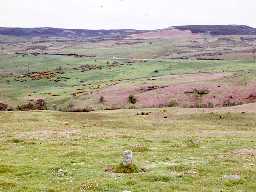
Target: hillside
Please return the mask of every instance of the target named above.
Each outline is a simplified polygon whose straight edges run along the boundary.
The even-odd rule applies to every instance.
[[[189,30],[169,28],[152,31],[122,30],[72,30],[48,28],[27,29],[7,28],[0,28],[0,188],[0,192],[138,192],[231,191],[256,192],[256,130],[256,35],[251,35],[253,30],[227,30],[223,27],[210,29],[206,27],[201,32],[193,33]],[[133,152],[132,164],[127,166],[122,159],[122,153],[127,154],[127,149]],[[220,36],[208,34],[209,29],[211,34],[233,34]],[[249,35],[232,35],[236,33]]]
[[[163,35],[164,37],[172,35],[183,34],[187,35],[190,31],[193,33],[209,33],[212,35],[256,35],[256,29],[248,26],[242,25],[187,25],[185,26],[179,26],[171,27],[167,29],[153,30],[144,30],[126,29],[104,30],[75,29],[51,28],[47,27],[37,28],[16,28],[0,27],[0,35],[7,36],[30,38],[40,37],[41,38],[57,38],[80,39],[108,39],[125,38],[130,36],[134,37],[138,34],[145,34],[147,39],[151,37],[151,36],[155,37],[159,35]],[[140,35],[137,37],[141,37]]]
[[[94,38],[123,38],[131,34],[135,34],[140,32],[144,32],[146,31],[142,31],[130,29],[110,30],[98,30],[78,29],[72,29],[52,28],[46,28],[48,27],[42,28],[10,28],[0,27],[0,35],[12,36],[21,37],[26,37],[28,38],[37,37],[52,38],[50,37],[67,38],[79,38],[83,39]]]
[[[209,33],[212,35],[256,35],[256,29],[245,25],[189,25],[185,26],[175,26],[176,29],[183,30],[188,30],[192,32],[193,33]]]
[[[255,82],[256,42],[256,36],[250,35],[241,35],[211,36],[202,33],[194,34],[189,31],[170,28],[166,29],[151,31],[121,30],[83,30],[79,29],[71,30],[48,28],[27,29],[15,28],[0,28],[0,105],[0,110],[29,110],[37,108],[38,106],[31,106],[31,102],[37,101],[40,109],[46,108],[51,110],[68,111],[115,110],[114,109],[176,106],[188,108],[205,107],[209,108],[238,105],[256,102]],[[46,103],[44,107],[41,106],[42,98]],[[224,30],[223,25],[219,30]],[[132,102],[129,97],[133,97]]]

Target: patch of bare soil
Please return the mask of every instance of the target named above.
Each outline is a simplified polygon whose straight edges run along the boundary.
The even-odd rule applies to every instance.
[[[234,154],[240,156],[256,156],[256,149],[236,149],[238,150],[234,150],[233,153]]]
[[[76,129],[66,129],[62,130],[45,130],[31,131],[20,133],[17,136],[17,138],[21,139],[25,139],[32,140],[32,139],[39,140],[48,140],[63,139],[67,139],[75,137],[80,135],[80,130]]]
[[[155,31],[143,33],[134,34],[130,36],[130,38],[135,39],[167,39],[181,37],[189,37],[198,36],[191,33],[193,32],[189,31],[182,31],[177,29],[173,29],[171,28],[169,29],[163,29]]]

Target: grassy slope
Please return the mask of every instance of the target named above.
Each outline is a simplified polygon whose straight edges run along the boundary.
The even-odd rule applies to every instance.
[[[164,40],[159,39],[155,40],[144,40],[139,43],[131,45],[124,44],[120,45],[116,44],[116,42],[115,41],[111,41],[95,43],[78,44],[77,46],[64,49],[65,51],[70,52],[77,52],[81,54],[94,55],[99,56],[97,57],[112,58],[113,56],[117,57],[128,58],[153,58],[158,57],[164,55],[164,53],[174,50],[174,43],[176,42],[180,43],[183,41],[177,40]]]
[[[220,114],[214,113],[191,113],[191,109],[169,109],[165,111],[157,109],[147,109],[153,113],[148,116],[136,116],[137,110],[123,110],[114,112],[72,113],[46,112],[18,112],[0,113],[1,131],[0,144],[0,191],[12,192],[47,191],[57,192],[72,191],[83,191],[80,186],[88,187],[90,191],[106,191],[117,192],[125,190],[129,190],[134,192],[153,191],[255,191],[256,159],[252,156],[238,156],[233,153],[234,150],[246,148],[250,149],[255,147],[256,114],[226,113],[222,111],[222,119],[219,118]],[[146,168],[147,172],[138,174],[116,174],[103,172],[107,165],[117,165],[121,160],[121,152],[129,148],[135,151],[138,144],[145,146],[145,150],[135,153],[135,163],[141,168]],[[222,181],[223,175],[241,174],[240,182]],[[169,116],[165,120],[163,116]]]
[[[179,60],[157,60],[145,62],[138,62],[128,65],[123,61],[118,62],[125,64],[110,68],[107,65],[107,60],[101,59],[94,60],[94,59],[79,58],[55,56],[37,56],[39,57],[29,56],[24,57],[18,56],[1,56],[0,61],[0,72],[5,71],[14,73],[14,75],[10,77],[0,78],[0,85],[1,89],[0,98],[1,99],[15,105],[21,103],[28,99],[28,94],[32,97],[45,97],[50,105],[57,104],[57,105],[67,103],[72,97],[72,93],[73,93],[80,89],[87,93],[96,89],[110,85],[116,82],[124,81],[128,82],[144,81],[149,78],[154,77],[172,74],[179,74],[203,72],[213,72],[249,70],[251,71],[255,70],[255,63],[248,61],[201,61],[189,60],[185,61]],[[30,71],[52,71],[61,66],[66,74],[61,75],[61,77],[68,77],[68,80],[62,80],[58,83],[44,79],[33,81],[30,79],[24,82],[19,82],[15,81],[15,77],[26,72],[28,63],[30,67]],[[72,69],[84,64],[103,66],[102,70],[97,69],[92,71],[82,72]],[[56,97],[49,96],[49,93],[60,95]],[[6,83],[8,79],[10,83]],[[153,71],[159,71],[156,73]]]

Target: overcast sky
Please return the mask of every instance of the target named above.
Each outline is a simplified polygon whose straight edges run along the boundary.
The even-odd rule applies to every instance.
[[[256,27],[256,0],[0,0],[0,26],[19,27],[53,27],[98,29],[121,28],[152,29],[163,28],[176,25],[197,24],[243,24]]]

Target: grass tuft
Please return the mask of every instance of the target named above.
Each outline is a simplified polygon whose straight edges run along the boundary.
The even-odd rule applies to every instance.
[[[150,176],[146,176],[143,180],[150,182],[169,182],[171,179],[171,177],[166,175],[148,175]]]
[[[134,164],[128,166],[124,166],[121,162],[119,165],[113,167],[113,172],[116,173],[128,173],[126,174],[133,173],[139,173],[140,171],[140,169]]]
[[[199,140],[193,137],[188,137],[182,142],[186,145],[186,147],[193,148],[197,148],[201,145],[200,144]]]
[[[0,164],[0,174],[11,173],[15,171],[15,167],[10,165]]]
[[[145,152],[149,151],[149,148],[146,146],[142,144],[137,144],[133,146],[132,145],[130,150],[134,152]]]
[[[4,181],[0,180],[0,192],[2,188],[2,190],[10,190],[11,190],[11,189],[16,187],[18,185],[14,182],[10,181]]]

